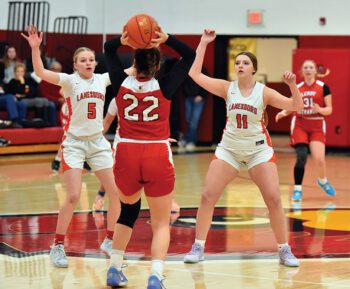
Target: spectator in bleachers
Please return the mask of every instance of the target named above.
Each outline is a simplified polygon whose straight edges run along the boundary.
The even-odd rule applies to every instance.
[[[27,107],[25,103],[23,102],[17,101],[14,95],[7,93],[6,94],[0,81],[0,109],[6,108],[7,113],[8,115],[8,119],[11,120],[12,124],[11,126],[14,128],[20,128],[22,127],[21,123],[25,118],[27,111]]]
[[[28,108],[35,108],[36,113],[36,117],[42,118],[47,124],[52,126],[56,125],[56,111],[55,104],[47,99],[37,95],[36,82],[31,78],[25,78],[25,65],[22,63],[17,63],[15,66],[15,77],[8,83],[7,87],[7,91],[16,96],[17,100],[26,104]]]
[[[38,89],[39,95],[55,103],[56,107],[56,108],[60,108],[63,104],[65,100],[61,93],[60,94],[61,87],[57,85],[52,84],[43,80],[39,83]],[[49,70],[59,73],[62,72],[62,65],[58,62],[54,62],[50,65]]]
[[[5,85],[10,82],[10,80],[14,78],[14,68],[17,62],[21,62],[20,61],[17,57],[16,49],[12,46],[8,46],[5,50],[5,53],[3,57],[0,62],[0,79],[4,84]]]

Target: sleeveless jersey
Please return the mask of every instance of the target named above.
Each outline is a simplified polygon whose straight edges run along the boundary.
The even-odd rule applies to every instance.
[[[67,122],[64,126],[64,130],[70,134],[78,138],[81,137],[87,137],[102,133],[103,129],[103,111],[105,98],[106,88],[110,83],[110,81],[108,73],[102,74],[93,74],[92,79],[84,79],[80,77],[78,73],[71,74],[59,73],[60,79],[58,85],[62,87],[63,94],[67,103],[68,113],[68,117]]]
[[[295,113],[297,117],[316,119],[323,119],[324,117],[320,114],[316,113],[313,109],[314,104],[317,103],[320,107],[324,107],[325,106],[324,99],[324,89],[325,83],[321,82],[323,81],[316,80],[311,86],[309,86],[304,82],[302,82],[297,85],[300,92],[302,96],[304,104],[304,108]]]
[[[165,98],[160,89],[158,81],[154,78],[143,81],[139,80],[134,76],[128,76],[123,82],[115,99],[116,106],[113,114],[113,109],[108,110],[114,116],[116,111],[118,114],[118,125],[117,132],[121,138],[124,138],[136,140],[166,140],[170,137],[169,118],[171,101]]]
[[[228,90],[226,102],[227,116],[227,120],[222,139],[220,145],[228,149],[253,149],[262,147],[267,145],[272,147],[270,138],[264,123],[264,114],[263,91],[265,86],[257,81],[250,96],[248,97],[243,97],[240,92],[237,81],[232,81]]]

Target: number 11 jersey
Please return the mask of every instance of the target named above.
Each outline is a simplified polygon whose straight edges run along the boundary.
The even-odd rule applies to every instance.
[[[265,147],[266,145],[271,146],[271,141],[264,122],[264,113],[263,92],[265,85],[261,83],[256,82],[254,87],[250,96],[246,97],[242,96],[238,86],[238,81],[232,81],[229,87],[226,100],[227,120],[222,139],[221,144],[219,145],[229,150],[236,149],[240,150],[245,149],[253,150],[252,149]]]

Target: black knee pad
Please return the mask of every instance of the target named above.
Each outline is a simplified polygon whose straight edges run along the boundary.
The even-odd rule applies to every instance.
[[[141,197],[136,203],[132,204],[126,204],[122,202],[121,203],[121,212],[119,217],[117,221],[118,224],[121,224],[129,227],[132,229],[138,217],[140,211],[141,205]]]
[[[303,169],[305,167],[308,155],[308,145],[306,144],[299,144],[295,146],[295,150],[297,155],[297,158],[295,166],[297,168]]]

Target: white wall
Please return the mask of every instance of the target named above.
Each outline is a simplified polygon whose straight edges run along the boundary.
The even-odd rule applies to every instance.
[[[200,34],[204,27],[214,27],[219,34],[238,35],[350,35],[350,28],[350,0],[174,0],[50,0],[51,8],[50,27],[52,31],[54,18],[60,16],[83,15],[88,17],[89,21],[88,33],[119,33],[123,25],[130,16],[139,13],[149,13],[157,19],[166,32],[178,34]],[[264,9],[264,26],[256,28],[247,27],[246,14],[248,9]],[[0,29],[6,30],[7,24],[8,1],[0,0]],[[320,26],[318,19],[322,16],[327,17],[327,26]]]

